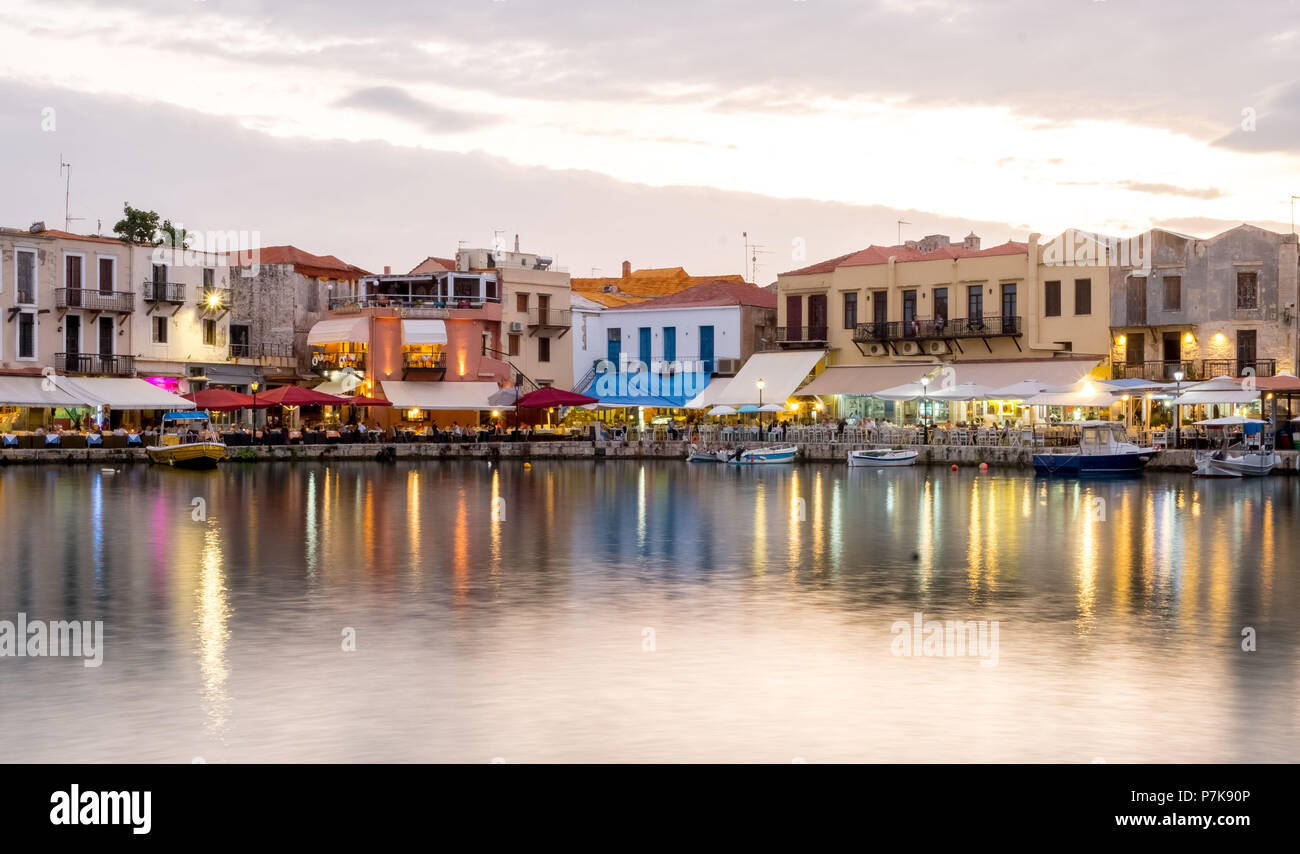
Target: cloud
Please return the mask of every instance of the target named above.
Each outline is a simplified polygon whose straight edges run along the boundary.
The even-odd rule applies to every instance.
[[[1277,152],[1300,154],[1300,80],[1283,87],[1274,95],[1266,99],[1260,108],[1243,107],[1241,123],[1235,130],[1213,141],[1215,145],[1225,148],[1254,153]]]
[[[495,119],[485,115],[441,108],[413,96],[401,88],[392,86],[376,86],[357,90],[334,102],[334,106],[357,109],[388,115],[419,125],[431,131],[451,133],[479,128],[495,123]]]
[[[1157,195],[1167,195],[1193,199],[1210,200],[1224,197],[1228,195],[1225,191],[1215,188],[1188,188],[1162,183],[1147,183],[1131,180],[1120,182],[1117,186],[1136,192]]]

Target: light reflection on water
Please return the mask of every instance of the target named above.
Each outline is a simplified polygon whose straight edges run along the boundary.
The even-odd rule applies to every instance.
[[[820,465],[756,470],[664,463],[432,463],[228,466],[211,475],[130,466],[113,475],[77,468],[0,470],[0,619],[104,619],[105,665],[89,670],[76,660],[0,658],[0,760],[274,761],[550,760],[821,761],[1207,761],[1297,760],[1300,480],[1276,478],[1230,483],[1156,474],[1132,481],[1078,482],[940,468],[880,471]],[[999,665],[982,668],[976,659],[893,657],[890,626],[920,610],[929,619],[1000,621]],[[1258,652],[1241,652],[1242,627],[1258,632]],[[341,633],[356,629],[357,652],[342,652]],[[206,499],[207,521],[190,516],[195,496]],[[656,651],[641,650],[646,627],[655,629]]]

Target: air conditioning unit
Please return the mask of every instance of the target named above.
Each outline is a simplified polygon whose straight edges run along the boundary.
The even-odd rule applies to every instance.
[[[941,341],[928,341],[925,346],[926,353],[930,355],[944,355],[947,351],[945,344]]]
[[[733,374],[738,373],[743,363],[741,359],[728,358],[726,359],[717,359],[715,371],[720,374]]]
[[[872,343],[868,345],[867,350],[868,355],[875,356],[884,356],[888,355],[888,349],[884,343]]]
[[[903,341],[899,346],[899,352],[903,355],[919,355],[921,351],[919,343],[915,341]]]
[[[520,333],[523,331],[524,327],[523,323],[518,321],[514,321],[509,323],[509,333]]]

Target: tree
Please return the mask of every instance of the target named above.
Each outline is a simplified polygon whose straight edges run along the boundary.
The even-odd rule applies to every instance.
[[[128,203],[124,203],[124,218],[114,225],[113,230],[125,244],[158,246],[163,242],[159,239],[160,225],[159,213],[134,208]]]
[[[165,220],[161,227],[161,244],[173,248],[188,248],[190,240],[188,233],[182,226],[174,226],[170,220]]]

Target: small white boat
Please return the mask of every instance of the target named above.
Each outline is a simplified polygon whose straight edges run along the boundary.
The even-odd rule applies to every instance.
[[[797,451],[797,446],[763,447],[748,449],[741,446],[730,451],[719,451],[729,465],[741,465],[788,464],[795,462]]]
[[[914,465],[918,452],[914,450],[875,449],[850,451],[848,455],[848,466],[853,467],[897,467]]]
[[[712,451],[699,448],[697,444],[692,444],[688,451],[687,462],[722,463],[726,461],[724,451]]]
[[[1197,426],[1206,427],[1211,439],[1217,446],[1210,449],[1196,451],[1194,457],[1196,465],[1194,476],[1203,477],[1235,477],[1268,475],[1282,460],[1274,451],[1272,435],[1264,431],[1263,427],[1267,422],[1238,415],[1196,422]],[[1251,437],[1257,437],[1251,445],[1232,444],[1230,428],[1241,427],[1243,441]]]

